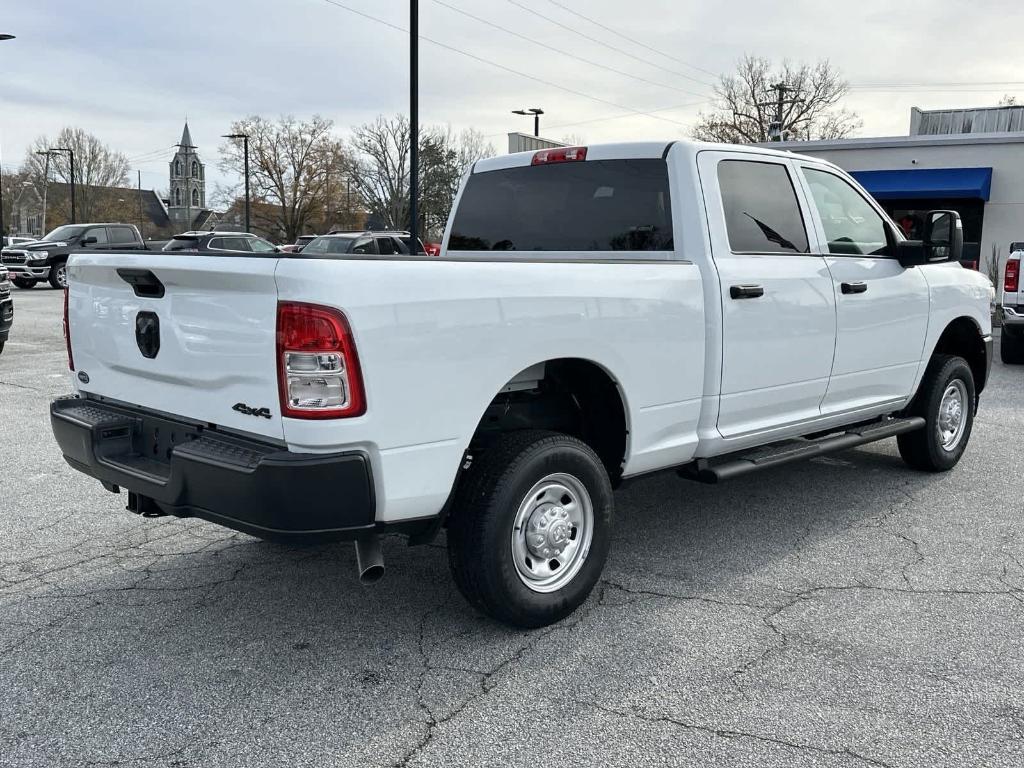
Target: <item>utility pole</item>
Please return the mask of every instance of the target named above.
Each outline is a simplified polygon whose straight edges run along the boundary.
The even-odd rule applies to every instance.
[[[418,0],[410,0],[410,128],[411,132],[410,165],[410,233],[413,245],[412,250],[417,252],[418,224],[417,206],[418,194],[418,41]]]
[[[775,119],[769,127],[769,136],[772,141],[780,142],[785,140],[784,110],[785,106],[803,103],[803,99],[796,98],[787,99],[786,94],[791,92],[796,93],[800,89],[787,85],[783,80],[770,86],[768,90],[775,91],[777,99],[773,102],[761,102],[756,105],[760,107],[775,107]]]

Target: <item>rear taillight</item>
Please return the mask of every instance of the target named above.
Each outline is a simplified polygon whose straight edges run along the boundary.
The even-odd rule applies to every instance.
[[[587,151],[587,147],[564,147],[539,151],[534,154],[531,164],[535,166],[547,164],[566,162],[582,161],[586,159]]]
[[[1020,259],[1009,259],[1006,264],[1004,276],[1004,291],[1009,292],[1017,292],[1019,288],[1020,264]]]
[[[62,324],[64,337],[66,342],[66,347],[69,370],[74,371],[75,369],[72,351],[69,321],[69,288],[64,288],[63,311],[63,319]]]
[[[277,349],[280,402],[283,416],[306,419],[326,419],[359,416],[365,412],[365,398],[359,365],[351,330],[344,315],[333,308],[301,303],[279,303],[277,317]]]

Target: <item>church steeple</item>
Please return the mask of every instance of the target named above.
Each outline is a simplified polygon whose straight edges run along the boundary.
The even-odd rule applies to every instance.
[[[177,150],[169,165],[170,176],[169,193],[169,213],[177,225],[187,229],[191,228],[196,218],[206,206],[205,193],[205,166],[197,152],[197,148],[193,142],[188,124],[186,120]]]

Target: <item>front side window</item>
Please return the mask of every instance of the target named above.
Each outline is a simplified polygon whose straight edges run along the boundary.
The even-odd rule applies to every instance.
[[[803,171],[824,229],[829,253],[836,255],[861,255],[884,256],[889,255],[887,228],[884,220],[854,187],[845,180],[829,172],[804,167]]]
[[[350,252],[354,254],[362,254],[364,255],[377,253],[374,243],[374,239],[369,237],[358,238],[352,245]]]
[[[576,161],[472,173],[460,199],[449,240],[450,251],[673,251],[673,232],[667,164],[661,159]]]
[[[86,230],[83,234],[83,241],[89,238],[95,238],[95,244],[99,245],[108,243],[108,239],[106,229],[102,227],[96,227]]]
[[[795,191],[786,166],[779,163],[739,160],[723,160],[718,167],[718,176],[730,248],[734,253],[807,253],[809,249],[808,239]]]

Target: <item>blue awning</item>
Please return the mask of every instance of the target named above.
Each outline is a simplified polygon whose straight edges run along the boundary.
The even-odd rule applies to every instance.
[[[970,168],[936,168],[889,170],[854,171],[850,174],[878,200],[892,200],[925,198],[980,199],[988,202],[990,196],[992,173],[991,166]]]

